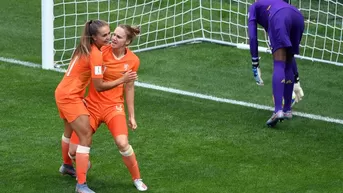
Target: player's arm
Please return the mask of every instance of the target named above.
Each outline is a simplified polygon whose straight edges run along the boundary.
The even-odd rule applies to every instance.
[[[127,108],[128,114],[129,125],[132,129],[136,129],[137,128],[137,124],[135,118],[134,101],[134,81],[132,81],[125,84],[125,96]]]
[[[263,81],[261,77],[261,72],[259,66],[258,48],[257,25],[255,9],[255,4],[253,4],[249,7],[248,18],[248,27],[249,41],[250,51],[252,58],[252,69],[255,81],[256,81],[256,84],[261,85],[263,85]]]
[[[125,73],[122,77],[113,81],[106,81],[106,83],[103,79],[103,64],[102,53],[98,50],[92,50],[91,55],[90,53],[89,59],[92,77],[92,81],[96,90],[99,92],[105,91],[113,88],[121,84],[137,79],[137,75],[136,72],[129,71]]]
[[[113,88],[125,83],[127,83],[131,81],[133,81],[137,79],[137,75],[136,72],[130,70],[130,71],[125,72],[125,74],[120,78],[113,81],[110,81],[106,82],[101,78],[93,78],[92,81],[96,90],[99,92],[102,92]]]
[[[130,118],[135,118],[134,103],[134,81],[132,81],[125,84],[125,96],[126,102],[128,113],[129,118],[132,117]]]
[[[134,81],[129,81],[131,82],[126,83],[124,89],[126,102],[128,114],[129,127],[133,129],[134,131],[137,127],[137,124],[135,118],[134,101]],[[136,62],[132,70],[136,72],[137,72],[140,65],[140,63],[139,58],[136,58]]]
[[[257,25],[255,9],[255,4],[253,4],[249,7],[248,18],[248,29],[249,41],[250,51],[252,58],[258,59],[258,48]]]

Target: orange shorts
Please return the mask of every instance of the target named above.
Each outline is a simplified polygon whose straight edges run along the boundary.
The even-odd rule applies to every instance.
[[[70,123],[74,121],[75,119],[81,115],[90,115],[90,114],[85,105],[83,101],[81,99],[78,101],[76,101],[72,103],[60,103],[56,102],[60,117],[63,119],[66,119],[68,123]]]
[[[104,105],[86,100],[86,105],[88,110],[90,114],[90,124],[95,133],[103,121],[106,124],[109,130],[114,138],[119,135],[128,135],[128,130],[127,126],[124,106],[122,103],[114,105]],[[74,144],[79,144],[79,140],[76,134],[73,132],[70,142]]]

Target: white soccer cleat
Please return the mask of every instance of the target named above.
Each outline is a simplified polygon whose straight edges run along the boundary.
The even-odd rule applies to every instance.
[[[84,184],[79,184],[77,183],[76,185],[75,192],[80,193],[96,193],[88,187],[86,183]]]
[[[267,126],[271,127],[275,127],[275,126],[278,122],[283,120],[284,118],[284,112],[281,110],[277,111],[277,112],[272,114],[271,118],[268,119],[266,123],[267,125]]]
[[[69,175],[73,177],[76,177],[76,172],[73,166],[71,165],[66,164],[62,164],[60,168],[59,167],[59,172],[63,175]]]
[[[141,191],[145,191],[149,188],[143,183],[142,179],[136,179],[133,181],[135,188],[136,186],[137,190]]]
[[[293,114],[292,116],[292,111],[290,110],[285,112],[284,113],[284,119],[290,120],[291,118],[292,120]]]

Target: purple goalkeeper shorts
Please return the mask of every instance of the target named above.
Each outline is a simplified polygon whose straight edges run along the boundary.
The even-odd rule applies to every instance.
[[[277,50],[281,48],[286,48],[289,53],[295,54],[299,54],[300,44],[302,36],[304,29],[304,18],[300,11],[292,8],[284,8],[275,13],[269,22],[268,33],[273,54]]]

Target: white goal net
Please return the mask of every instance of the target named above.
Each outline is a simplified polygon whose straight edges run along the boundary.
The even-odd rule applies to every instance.
[[[42,22],[43,44],[47,43],[47,47],[43,46],[43,68],[52,68],[56,65],[64,65],[69,63],[71,55],[78,42],[85,22],[90,19],[101,19],[109,22],[112,29],[119,23],[140,25],[142,33],[130,48],[136,52],[193,42],[211,42],[220,44],[236,46],[240,48],[247,48],[248,39],[247,32],[247,9],[253,0],[53,0],[42,0]],[[298,57],[306,59],[339,65],[343,65],[343,0],[292,0],[292,4],[299,8],[305,16],[305,30],[301,46],[301,52]],[[269,52],[265,32],[260,28],[259,39],[260,51]],[[52,44],[54,62],[47,63],[44,59],[48,54],[44,52]],[[48,22],[52,22],[53,21],[52,31],[44,30],[51,27]],[[53,7],[51,9],[45,8],[47,6]],[[43,33],[52,33],[51,36]]]

